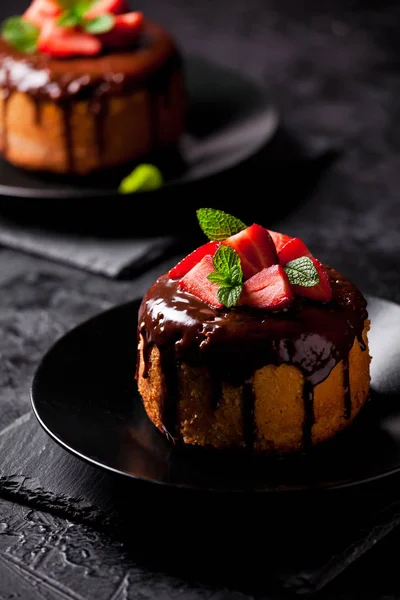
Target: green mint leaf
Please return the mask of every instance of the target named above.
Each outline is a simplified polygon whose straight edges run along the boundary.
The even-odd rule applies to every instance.
[[[228,308],[231,308],[236,305],[239,299],[242,289],[242,285],[238,285],[231,287],[226,286],[218,288],[217,295],[218,299],[222,304]]]
[[[213,264],[215,271],[222,274],[227,277],[232,277],[232,271],[234,271],[236,277],[238,276],[236,273],[238,268],[240,271],[239,278],[241,274],[241,266],[240,259],[238,255],[234,249],[229,246],[220,246],[215,254],[213,258]]]
[[[220,246],[215,254],[213,258],[213,266],[215,270],[208,275],[208,279],[219,286],[217,293],[218,298],[220,302],[229,308],[236,305],[238,301],[243,285],[243,275],[239,256],[234,249],[228,246]]]
[[[69,28],[73,28],[79,25],[81,20],[80,16],[72,9],[73,10],[68,10],[63,13],[59,18],[57,22],[57,24],[61,27]]]
[[[216,284],[220,286],[222,286],[226,285],[226,280],[224,276],[220,274],[213,271],[207,277],[211,282]]]
[[[319,276],[316,268],[310,257],[301,257],[287,263],[284,269],[288,277],[290,284],[297,285],[304,287],[313,287],[319,283]]]
[[[84,22],[83,28],[89,33],[96,35],[103,34],[113,29],[115,24],[115,17],[108,13]]]
[[[39,35],[39,30],[36,26],[20,17],[11,17],[5,21],[2,27],[2,37],[10,44],[22,52],[30,54],[35,52],[37,49],[37,42]]]
[[[158,168],[150,164],[142,164],[137,167],[125,178],[124,178],[119,187],[119,192],[123,194],[129,194],[137,192],[150,191],[160,188],[164,183],[162,174]]]
[[[82,14],[82,15],[94,5],[96,4],[98,0],[56,0],[59,6],[66,11],[70,11],[71,10],[75,11],[77,9],[78,13]]]
[[[207,237],[211,240],[218,241],[222,241],[235,234],[247,228],[247,227],[242,221],[220,210],[209,208],[202,208],[197,210],[197,217],[201,228]]]

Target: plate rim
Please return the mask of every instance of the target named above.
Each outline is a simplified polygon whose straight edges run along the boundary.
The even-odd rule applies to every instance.
[[[206,492],[224,494],[250,494],[285,495],[326,493],[370,484],[385,478],[391,477],[400,472],[400,461],[398,466],[384,472],[373,475],[363,477],[357,480],[348,480],[330,483],[320,483],[310,486],[292,486],[272,487],[268,489],[254,489],[236,488],[228,489],[212,487],[204,487],[183,483],[176,483],[133,474],[108,465],[82,453],[61,439],[43,420],[36,405],[35,394],[35,388],[42,369],[48,357],[58,345],[62,343],[67,337],[75,335],[78,330],[92,323],[102,316],[109,315],[129,307],[134,304],[140,304],[142,298],[137,298],[114,306],[98,313],[76,325],[54,342],[41,358],[35,370],[30,388],[30,403],[32,411],[39,424],[50,438],[70,454],[95,467],[128,479],[156,485],[171,489],[180,489],[200,493]],[[364,294],[368,302],[372,300],[392,306],[396,306],[400,310],[400,305],[393,301],[371,294]]]
[[[255,145],[251,153],[222,170],[212,166],[206,175],[196,177],[192,179],[180,178],[167,181],[160,189],[144,192],[138,192],[133,195],[140,200],[150,193],[159,195],[172,188],[180,188],[185,185],[190,185],[205,182],[221,173],[225,173],[232,169],[236,168],[259,153],[266,143],[274,138],[281,119],[281,113],[273,97],[273,93],[264,85],[255,79],[236,69],[223,65],[216,61],[197,55],[189,54],[183,57],[184,65],[198,61],[220,69],[233,75],[243,80],[257,90],[259,97],[263,97],[268,114],[269,128],[269,133]],[[51,200],[74,200],[78,199],[86,201],[94,199],[130,198],[132,194],[125,195],[119,194],[118,190],[90,189],[79,188],[75,190],[64,189],[42,190],[33,188],[14,186],[2,184],[0,179],[0,198],[14,199]],[[0,155],[0,159],[18,171],[22,169],[7,162],[5,158]]]

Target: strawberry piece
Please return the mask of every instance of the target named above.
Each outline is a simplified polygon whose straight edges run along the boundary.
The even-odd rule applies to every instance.
[[[282,266],[284,266],[289,262],[297,258],[305,256],[312,258],[312,254],[307,247],[300,238],[291,238],[281,249],[278,253],[279,261]]]
[[[169,271],[169,275],[170,279],[180,279],[183,277],[207,255],[215,256],[214,255],[217,249],[220,245],[220,243],[215,241],[210,241],[195,250],[183,259],[173,268]]]
[[[106,33],[100,36],[103,43],[107,48],[115,49],[127,47],[131,45],[135,42],[142,30],[144,19],[143,13],[139,12],[131,12],[125,14],[119,15],[115,17],[115,23],[113,29]]]
[[[37,26],[40,29],[44,24],[49,19],[53,20],[62,14],[62,10],[55,0],[34,0],[29,7],[23,15],[23,18]]]
[[[102,49],[102,42],[95,36],[75,29],[58,27],[54,21],[46,21],[43,26],[38,41],[38,50],[43,53],[46,53],[54,57],[61,58],[76,56],[95,56],[101,53]]]
[[[253,225],[225,240],[223,244],[231,247],[237,252],[240,257],[244,280],[248,279],[261,270],[279,262],[274,244],[271,237],[266,229],[254,223]]]
[[[307,287],[295,285],[292,285],[293,292],[297,295],[321,302],[329,302],[332,298],[332,290],[328,276],[322,264],[315,258],[311,258],[317,270],[319,277],[319,283],[312,287]]]
[[[207,277],[214,269],[211,255],[206,255],[202,260],[187,273],[179,283],[179,288],[194,295],[204,302],[215,308],[221,308],[224,306],[218,301],[217,293],[219,286],[209,281]]]
[[[276,310],[280,310],[287,307],[293,301],[293,293],[287,276],[281,265],[274,265],[264,269],[253,276],[244,283],[242,292],[239,300],[239,304],[263,309]]]
[[[269,230],[268,231],[275,245],[277,252],[279,253],[280,251],[286,244],[288,242],[292,239],[290,236],[280,233]]]
[[[88,10],[85,14],[85,18],[90,20],[105,14],[107,13],[117,15],[125,13],[129,11],[129,7],[126,0],[98,0],[93,7]]]

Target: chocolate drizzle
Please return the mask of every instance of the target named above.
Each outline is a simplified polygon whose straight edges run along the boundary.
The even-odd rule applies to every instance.
[[[303,426],[303,447],[305,451],[309,450],[312,445],[312,428],[315,422],[314,407],[314,386],[309,380],[305,379],[303,390],[304,417]]]
[[[146,89],[150,95],[149,129],[156,148],[160,137],[159,98],[168,97],[172,77],[181,67],[180,57],[172,39],[161,27],[147,20],[140,45],[133,48],[92,58],[74,58],[58,60],[43,54],[26,55],[9,46],[4,40],[0,39],[0,88],[3,100],[2,124],[3,128],[3,149],[7,150],[7,112],[8,100],[16,92],[28,93],[34,105],[36,125],[41,125],[43,103],[53,102],[62,110],[68,169],[73,171],[75,162],[73,153],[72,118],[76,101],[87,101],[94,123],[94,136],[100,159],[104,152],[105,140],[105,125],[107,120],[110,98],[129,95],[140,89]]]
[[[342,361],[343,369],[343,376],[344,398],[344,418],[348,420],[351,416],[352,408],[351,392],[350,385],[349,362],[348,356],[343,358],[343,363]]]
[[[255,437],[255,421],[254,417],[255,405],[255,397],[252,380],[244,381],[242,394],[243,406],[243,433],[246,449],[252,450],[254,445]]]
[[[255,371],[268,364],[279,365],[284,363],[297,367],[302,373],[305,381],[303,393],[304,411],[303,442],[305,450],[311,446],[314,418],[314,388],[327,378],[333,369],[340,361],[344,361],[345,378],[349,375],[346,361],[355,339],[361,340],[367,314],[365,299],[355,286],[330,267],[326,267],[333,290],[333,299],[328,305],[297,298],[290,310],[275,313],[244,307],[230,309],[213,309],[192,295],[180,291],[176,281],[170,280],[166,274],[158,279],[144,298],[139,313],[139,332],[144,344],[144,373],[148,372],[148,362],[151,348],[155,345],[160,349],[167,389],[162,400],[165,428],[176,433],[178,392],[176,376],[177,364],[183,362],[193,366],[206,366],[220,381],[243,387],[243,430],[246,446],[251,448],[255,442],[254,397],[252,379]],[[350,386],[347,385],[345,413],[346,419],[351,416]],[[219,393],[215,383],[211,401],[215,409],[218,404],[215,397]]]

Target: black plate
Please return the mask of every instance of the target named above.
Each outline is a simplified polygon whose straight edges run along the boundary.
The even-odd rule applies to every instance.
[[[187,130],[182,140],[180,155],[168,156],[168,162],[161,156],[155,156],[145,159],[157,164],[168,177],[164,188],[205,179],[234,167],[257,153],[274,136],[278,122],[278,113],[265,91],[254,82],[233,71],[226,69],[202,59],[193,57],[186,60],[185,67],[189,97],[189,114]],[[9,197],[49,199],[115,197],[121,179],[133,169],[133,164],[91,176],[76,178],[31,173],[14,167],[0,157],[0,195]]]
[[[134,379],[136,356],[136,334],[138,302],[129,303],[101,314],[73,330],[55,344],[44,358],[37,371],[32,388],[33,409],[42,426],[56,441],[79,457],[106,469],[128,476],[163,484],[208,490],[273,492],[345,487],[385,476],[400,470],[400,306],[369,296],[369,310],[372,323],[370,345],[372,356],[372,401],[351,427],[330,443],[315,451],[306,459],[301,457],[281,460],[263,459],[252,460],[242,455],[232,455],[205,449],[179,449],[170,444],[150,422],[144,412]]]

